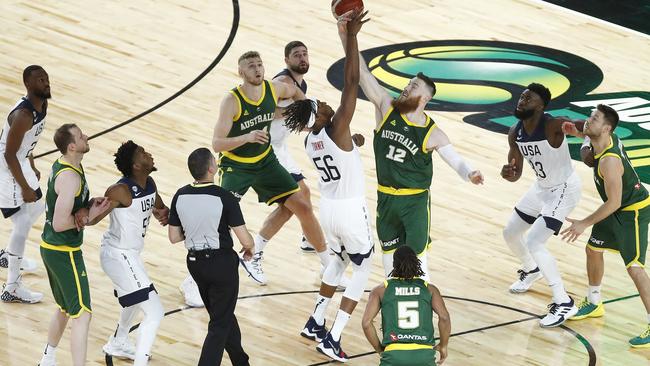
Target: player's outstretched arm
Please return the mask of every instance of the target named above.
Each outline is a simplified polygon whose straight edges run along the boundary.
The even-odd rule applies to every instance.
[[[440,335],[439,343],[435,346],[441,358],[438,360],[438,364],[442,364],[447,357],[447,349],[451,331],[451,323],[450,316],[443,299],[438,289],[434,285],[428,284],[428,288],[432,296],[432,309],[438,316],[438,327]]]
[[[307,99],[305,95],[299,87],[292,83],[288,83],[281,81],[283,80],[275,79],[271,82],[276,93],[276,97],[279,99],[291,99],[295,101]]]
[[[590,226],[602,221],[620,208],[622,199],[622,177],[624,172],[624,168],[620,158],[612,156],[606,156],[600,159],[599,170],[603,177],[605,187],[605,191],[608,198],[597,210],[583,220],[578,220],[567,218],[567,221],[571,223],[570,227],[562,231],[562,239],[568,242],[573,242]]]
[[[357,35],[364,23],[368,21],[364,19],[368,12],[351,14],[351,18],[345,24],[347,30],[346,35],[344,75],[344,87],[342,91],[340,105],[333,117],[332,137],[337,146],[345,151],[351,151],[353,146],[349,127],[356,107],[357,93],[359,82],[359,57]]]
[[[513,125],[510,129],[508,136],[509,149],[508,156],[508,164],[502,165],[501,177],[511,182],[517,181],[521,176],[523,168],[523,156],[519,150],[516,144],[516,125]]]
[[[244,135],[233,137],[227,137],[232,127],[234,118],[241,113],[239,104],[232,94],[228,93],[221,102],[218,119],[214,129],[212,145],[215,152],[229,151],[234,149],[247,143],[257,143],[264,144],[269,141],[268,132],[261,130],[254,130]]]
[[[383,348],[380,340],[377,334],[377,331],[374,325],[374,320],[381,307],[380,303],[381,299],[381,295],[385,289],[384,285],[379,285],[370,292],[368,302],[365,309],[362,320],[362,328],[367,339],[377,353],[383,352]]]
[[[438,127],[433,127],[428,139],[425,143],[427,152],[435,149],[438,153],[449,166],[456,171],[461,178],[466,181],[470,181],[474,184],[483,184],[484,180],[482,174],[479,170],[475,170],[467,163],[465,159],[456,152],[447,135]]]
[[[81,209],[75,213],[75,220],[78,229],[84,226],[88,226],[97,224],[115,208],[122,207],[129,207],[132,202],[132,197],[127,185],[119,183],[121,184],[114,184],[107,188],[104,196],[109,200],[107,208],[96,214],[91,216],[89,209]],[[93,199],[89,206],[92,207],[97,199]]]

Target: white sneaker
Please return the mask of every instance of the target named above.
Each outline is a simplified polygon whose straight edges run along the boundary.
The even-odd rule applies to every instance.
[[[108,341],[102,348],[105,353],[114,357],[135,360],[136,348],[134,344],[130,341],[128,337],[124,339],[116,339],[112,334]]]
[[[519,274],[519,279],[512,284],[508,290],[512,293],[523,293],[529,290],[533,283],[543,277],[541,272],[537,266],[536,268],[528,272],[521,269],[516,272]]]
[[[23,257],[20,270],[25,273],[33,273],[38,269],[38,265],[36,261],[26,257]],[[4,268],[8,268],[8,258],[9,254],[4,249],[0,249],[0,267]]]
[[[4,284],[2,294],[0,295],[0,299],[4,302],[9,303],[13,302],[33,304],[41,301],[43,297],[42,293],[30,291],[28,288],[23,285],[19,278],[17,282],[9,284]]]
[[[184,280],[181,285],[179,289],[184,296],[185,302],[188,306],[193,307],[204,307],[204,303],[200,295],[198,287],[196,283],[190,274]]]
[[[315,248],[308,242],[304,236],[303,236],[301,241],[300,248],[304,253],[316,253]]]
[[[266,278],[263,271],[262,267],[263,251],[255,253],[250,261],[247,261],[240,257],[240,262],[245,270],[251,278],[259,284],[263,286],[267,284]]]
[[[555,327],[559,326],[578,312],[578,308],[575,304],[573,299],[570,298],[570,301],[562,304],[552,303],[548,305],[549,311],[547,315],[539,321],[540,326],[546,328]]]
[[[50,357],[46,355],[43,355],[38,365],[39,366],[57,366],[56,360],[54,357]]]

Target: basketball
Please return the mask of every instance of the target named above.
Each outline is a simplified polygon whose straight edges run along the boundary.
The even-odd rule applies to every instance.
[[[333,13],[337,16],[340,16],[351,10],[356,10],[360,11],[364,9],[364,5],[362,0],[333,0],[331,4]]]

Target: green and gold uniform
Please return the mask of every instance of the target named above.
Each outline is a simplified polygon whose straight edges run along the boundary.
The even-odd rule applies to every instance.
[[[607,249],[619,252],[627,267],[637,264],[644,267],[648,233],[648,225],[650,221],[650,198],[646,189],[641,182],[636,172],[632,166],[620,140],[616,135],[612,133],[610,145],[602,152],[595,156],[594,175],[594,180],[597,189],[604,202],[607,198],[603,176],[599,169],[601,159],[608,157],[614,157],[621,160],[624,170],[622,177],[622,187],[621,208],[603,220],[594,225],[587,245],[591,248],[597,250]]]
[[[58,196],[55,189],[55,182],[60,173],[66,171],[72,171],[80,176],[80,186],[75,196],[72,214],[81,208],[89,206],[89,193],[83,167],[77,168],[59,159],[53,165],[47,186],[46,201],[46,220],[42,236],[40,251],[48,276],[54,299],[63,312],[73,318],[79,317],[84,310],[91,313],[90,293],[87,275],[81,249],[83,238],[83,230],[77,232],[75,228],[60,232],[54,231],[52,224],[56,202]]]
[[[419,278],[409,280],[390,278],[385,281],[385,290],[381,304],[381,308],[383,339],[381,344],[385,347],[381,357],[380,366],[435,366],[434,333],[432,310],[432,296],[425,281]]]
[[[298,191],[299,187],[294,179],[279,163],[273,151],[269,140],[266,144],[246,143],[230,151],[221,152],[219,167],[220,185],[234,194],[237,199],[241,199],[251,186],[257,192],[259,201],[269,204],[286,199],[290,195]],[[239,112],[233,119],[233,125],[227,137],[235,137],[244,135],[254,130],[264,130],[268,132],[271,123],[274,118],[277,100],[273,85],[268,81],[264,79],[262,94],[258,101],[253,101],[247,98],[239,87],[232,89],[231,92],[238,102]]]
[[[436,124],[426,115],[426,125],[422,126],[414,124],[392,107],[385,115],[381,124],[375,132],[373,143],[378,183],[378,201],[376,221],[377,233],[384,253],[390,253],[405,244],[412,248],[418,256],[425,251],[430,242],[429,232],[430,228],[430,205],[429,188],[431,184],[433,171],[431,151],[426,150],[427,141]]]

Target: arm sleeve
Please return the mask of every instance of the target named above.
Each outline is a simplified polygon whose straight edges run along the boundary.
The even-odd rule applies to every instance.
[[[222,199],[223,199],[225,211],[225,216],[227,220],[228,226],[233,227],[244,225],[245,223],[241,209],[239,204],[233,195],[229,192],[225,192]]]
[[[169,225],[178,226],[182,226],[181,223],[177,210],[177,202],[179,194],[177,191],[173,198],[171,203],[169,216],[168,223]]]
[[[448,165],[454,169],[463,180],[468,181],[469,179],[469,175],[473,170],[473,168],[467,164],[467,163],[455,150],[451,144],[447,144],[437,150],[438,153]]]

